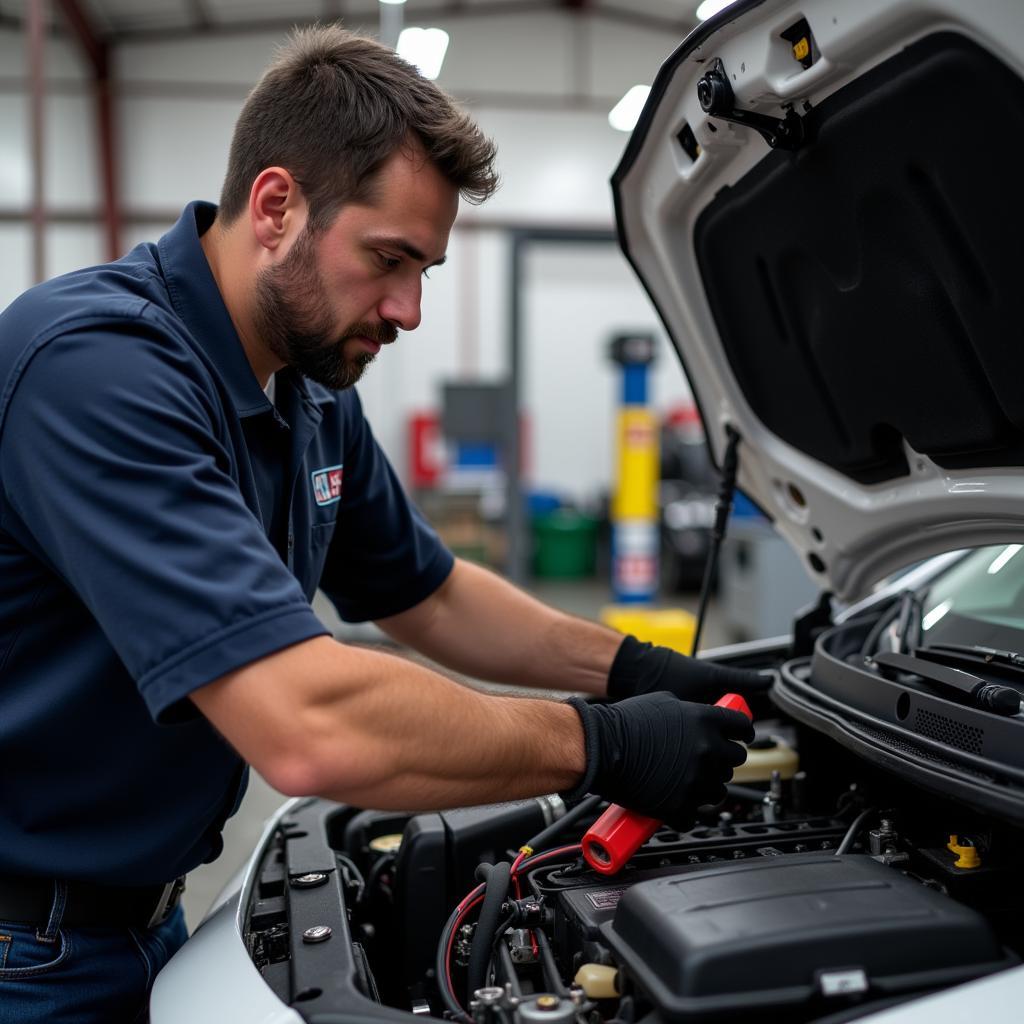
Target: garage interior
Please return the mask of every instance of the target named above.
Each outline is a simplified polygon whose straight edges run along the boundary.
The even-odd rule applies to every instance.
[[[653,608],[696,610],[718,479],[707,458],[690,389],[662,325],[617,245],[609,179],[629,136],[630,118],[613,128],[609,114],[634,87],[649,87],[655,70],[698,22],[697,0],[409,0],[405,3],[348,0],[278,3],[260,0],[0,0],[0,245],[5,253],[0,309],[39,280],[115,258],[168,230],[188,200],[217,199],[234,117],[273,50],[295,25],[334,21],[394,43],[401,28],[443,29],[448,40],[437,82],[465,105],[497,144],[502,187],[484,207],[462,206],[451,237],[447,263],[424,288],[422,327],[377,362],[359,387],[374,432],[405,483],[453,552],[504,572],[544,601],[594,619],[613,601],[609,515],[617,480],[616,427],[623,369],[612,357],[615,339],[646,338],[652,347],[647,403],[660,440],[659,485],[653,501],[659,583],[650,597]],[[702,648],[787,631],[789,609],[813,597],[814,589],[793,556],[752,505],[740,503],[723,552],[702,638]],[[241,811],[228,824],[221,858],[191,875],[183,903],[192,928],[256,842],[265,818],[281,804],[282,796],[254,778]],[[355,644],[387,641],[373,626],[343,623],[324,598],[314,607],[338,638]]]

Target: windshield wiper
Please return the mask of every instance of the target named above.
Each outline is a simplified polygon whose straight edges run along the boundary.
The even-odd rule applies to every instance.
[[[990,664],[1024,673],[1024,655],[1011,651],[997,649],[980,645],[973,645],[950,643],[935,643],[925,649],[919,650],[919,654],[924,655],[929,651],[943,652],[966,662]]]
[[[919,649],[915,656],[894,652],[880,652],[867,659],[880,668],[914,675],[935,688],[965,698],[981,709],[1004,716],[1016,715],[1022,708],[1021,693],[1014,688],[993,683],[972,673],[935,662],[926,656],[935,649]]]

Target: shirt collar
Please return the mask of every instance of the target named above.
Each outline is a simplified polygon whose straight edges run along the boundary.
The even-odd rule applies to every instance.
[[[272,406],[252,370],[199,241],[201,235],[214,222],[217,206],[197,201],[187,204],[175,226],[162,237],[158,244],[162,270],[173,307],[218,370],[225,383],[238,415],[243,417],[272,410]]]

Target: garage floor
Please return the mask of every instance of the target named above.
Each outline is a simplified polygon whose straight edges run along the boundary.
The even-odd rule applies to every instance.
[[[224,851],[216,862],[201,867],[189,875],[183,900],[186,918],[190,931],[200,922],[213,900],[244,864],[262,833],[264,821],[287,799],[254,774],[239,812],[228,823],[224,833]],[[547,603],[587,618],[596,618],[609,599],[607,583],[600,581],[535,583],[530,591]],[[387,643],[381,633],[372,626],[354,627],[341,623],[327,603],[319,601],[315,604],[317,612],[338,638],[350,642]],[[701,647],[709,648],[730,642],[716,601],[711,600]],[[670,602],[671,606],[696,611],[697,594],[683,594]]]

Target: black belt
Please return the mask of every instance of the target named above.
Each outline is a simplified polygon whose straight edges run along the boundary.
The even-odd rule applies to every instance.
[[[76,881],[66,882],[66,902],[60,924],[69,927],[127,927],[150,928],[163,922],[177,906],[185,886],[184,877],[163,885],[119,887]],[[55,884],[52,879],[0,876],[0,920],[46,926],[54,906]]]

